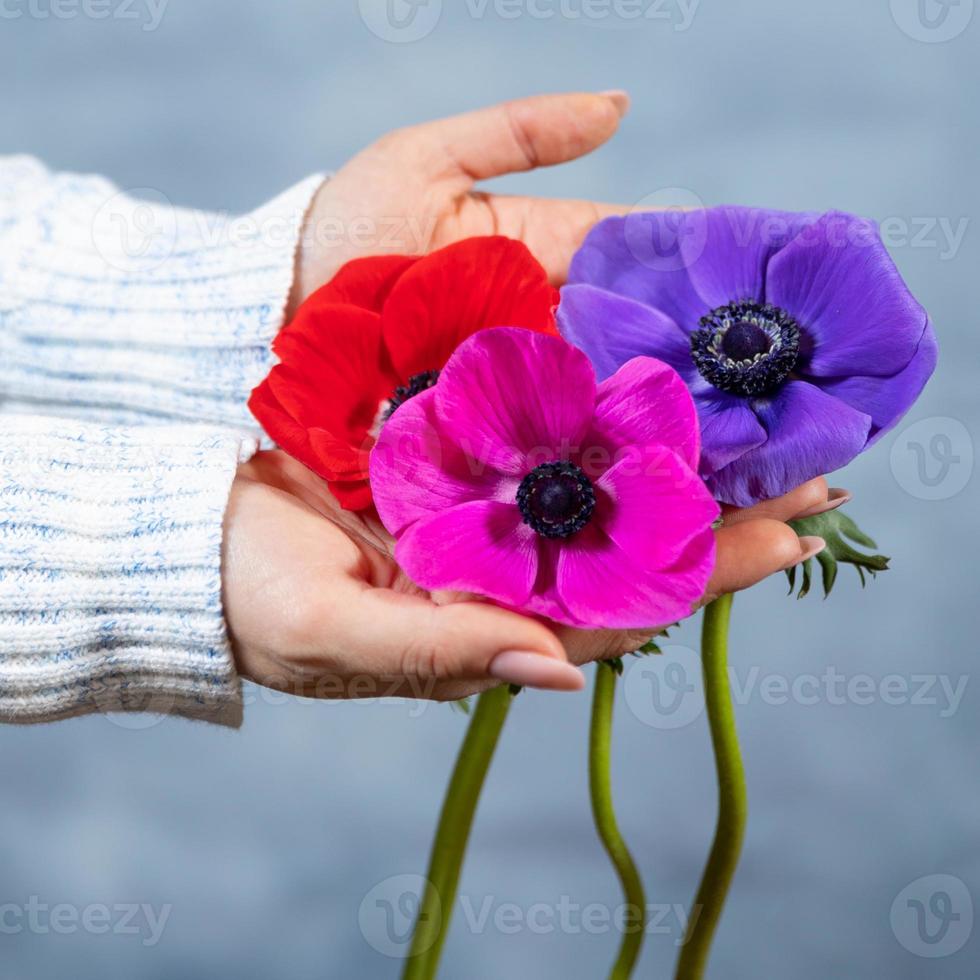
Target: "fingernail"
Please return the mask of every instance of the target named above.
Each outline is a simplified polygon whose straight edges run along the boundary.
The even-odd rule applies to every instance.
[[[838,488],[830,488],[828,492],[828,497],[827,501],[807,510],[798,515],[799,518],[811,517],[829,512],[845,504],[854,498],[852,493],[846,489]]]
[[[491,663],[489,669],[490,676],[502,681],[517,685],[556,691],[572,691],[581,690],[585,684],[584,674],[568,662],[537,653],[521,651],[506,651],[497,655]]]
[[[816,536],[801,536],[799,540],[801,551],[800,555],[785,565],[783,570],[786,570],[802,563],[814,557],[826,548],[826,542],[823,538]]]
[[[608,98],[614,103],[621,117],[625,116],[630,107],[631,100],[628,92],[622,89],[612,89],[601,91],[599,94]]]

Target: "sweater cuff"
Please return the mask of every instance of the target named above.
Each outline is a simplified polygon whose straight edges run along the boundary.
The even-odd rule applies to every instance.
[[[31,414],[56,414],[108,422],[198,422],[259,432],[247,409],[248,396],[273,365],[270,343],[281,326],[292,287],[304,220],[324,176],[315,174],[249,214],[239,216],[173,206],[161,192],[146,188],[124,193],[102,178],[70,174],[51,174],[26,159],[0,160],[0,224],[0,394],[10,409]]]
[[[222,526],[229,493],[238,463],[254,451],[254,440],[235,433],[192,426],[122,428],[27,417],[8,417],[0,427],[0,721],[23,723],[49,721],[96,712],[147,712],[179,715],[237,727],[242,719],[242,695],[222,615],[221,582]]]

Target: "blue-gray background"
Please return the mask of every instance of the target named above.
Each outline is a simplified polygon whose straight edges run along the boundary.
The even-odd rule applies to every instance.
[[[712,962],[714,977],[972,977],[980,974],[980,938],[957,948],[970,912],[964,893],[980,901],[980,682],[973,676],[978,608],[972,449],[980,418],[977,389],[978,157],[979,16],[959,32],[974,3],[917,14],[917,0],[799,4],[702,0],[690,20],[677,0],[638,5],[659,18],[625,19],[635,5],[572,0],[502,5],[447,0],[438,24],[429,23],[436,0],[416,13],[429,35],[410,44],[381,39],[369,30],[355,0],[169,0],[157,29],[145,0],[99,20],[41,0],[7,0],[0,23],[0,152],[31,151],[55,167],[106,173],[124,187],[157,187],[178,203],[245,211],[310,171],[335,166],[385,129],[511,97],[550,90],[627,87],[635,108],[612,144],[576,165],[504,181],[506,189],[634,202],[665,188],[683,188],[704,200],[807,209],[837,207],[889,220],[896,262],[937,323],[943,353],[940,371],[904,426],[833,481],[856,491],[853,512],[893,556],[894,569],[862,593],[849,569],[829,602],[788,600],[780,577],[736,602],[733,644],[752,809],[746,850]],[[398,905],[397,880],[361,901],[379,881],[422,871],[440,796],[466,721],[446,706],[323,704],[257,698],[239,734],[174,720],[134,729],[97,717],[47,727],[0,730],[0,903],[85,906],[134,902],[172,910],[158,944],[128,934],[0,930],[0,978],[393,978],[399,963],[382,955],[384,901]],[[586,791],[585,746],[588,697],[529,694],[520,697],[489,780],[461,887],[474,919],[490,907],[486,926],[457,910],[443,975],[450,978],[603,977],[617,940],[602,924],[583,923],[575,907],[618,904],[619,892],[591,828]],[[704,720],[692,693],[675,713],[656,708],[655,666],[632,663],[616,724],[615,787],[623,827],[641,864],[653,903],[688,905],[711,837],[716,792]],[[917,937],[906,899],[929,901],[936,873],[962,919],[932,946]],[[672,910],[647,942],[641,976],[667,976],[680,930]],[[696,678],[694,628],[679,631],[669,658]],[[364,0],[367,21],[383,26],[384,0]],[[809,684],[832,667],[843,678],[834,689]],[[572,906],[564,926],[533,907],[558,908]],[[780,679],[806,688],[781,704]],[[943,692],[963,679],[967,686],[958,703]],[[669,707],[677,675],[662,675]]]

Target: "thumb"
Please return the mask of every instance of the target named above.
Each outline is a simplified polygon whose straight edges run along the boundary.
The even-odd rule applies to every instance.
[[[531,618],[482,602],[467,601],[438,605],[425,598],[374,588],[362,591],[354,609],[349,609],[357,626],[350,640],[356,659],[377,674],[417,678],[424,683],[451,680],[494,680],[550,690],[580,690],[584,685],[584,675],[568,662],[566,651],[554,633],[543,624]]]

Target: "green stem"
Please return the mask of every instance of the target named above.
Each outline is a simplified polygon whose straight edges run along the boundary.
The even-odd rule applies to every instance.
[[[727,637],[732,601],[732,595],[724,595],[712,602],[705,611],[702,636],[702,657],[706,706],[715,758],[719,791],[718,821],[711,851],[690,916],[684,943],[674,980],[699,980],[704,976],[712,942],[737,865],[744,836],[747,813],[747,800],[744,773],[739,747],[727,665]]]
[[[622,940],[617,958],[609,974],[610,980],[627,980],[632,973],[640,952],[645,932],[646,914],[646,899],[638,871],[618,827],[612,802],[610,757],[613,711],[617,674],[616,668],[608,662],[600,662],[597,667],[593,700],[589,745],[589,776],[592,810],[597,831],[618,876],[626,899]]]
[[[513,697],[510,686],[503,685],[486,692],[479,697],[447,789],[430,855],[426,886],[416,922],[412,943],[402,976],[404,980],[432,980],[437,974],[439,960],[447,933],[470,830],[482,787]]]

